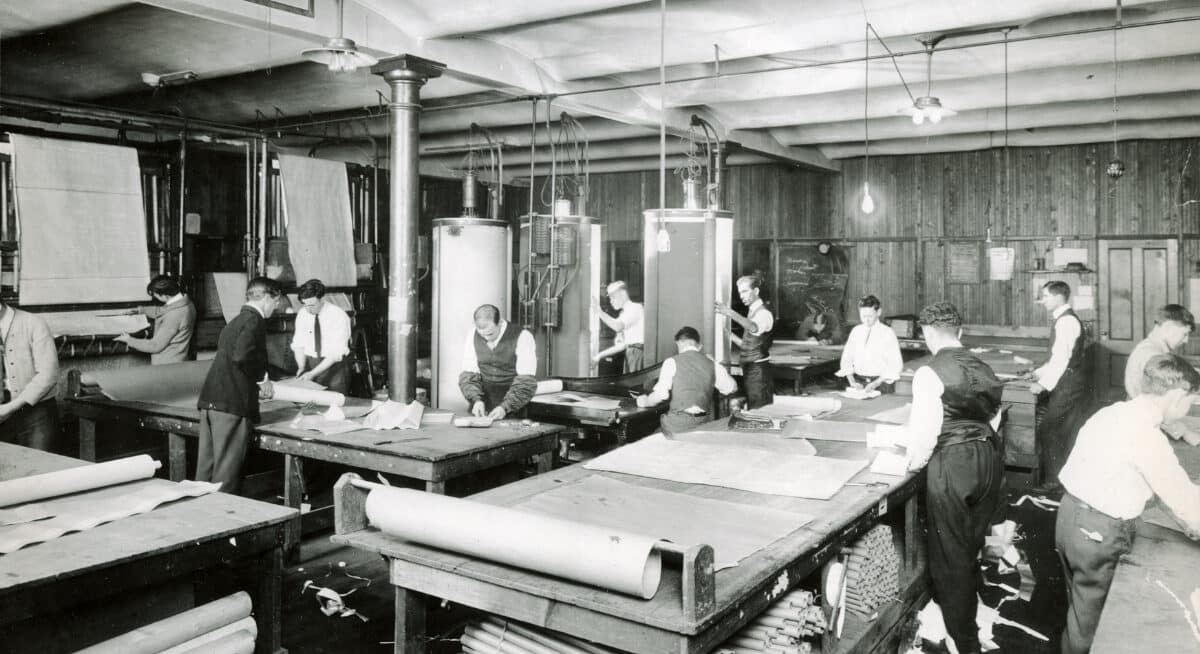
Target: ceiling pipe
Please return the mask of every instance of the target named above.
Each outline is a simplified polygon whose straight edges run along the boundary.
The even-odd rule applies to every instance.
[[[589,160],[593,162],[606,159],[640,157],[654,155],[659,152],[659,143],[657,137],[651,136],[647,138],[590,143],[588,148]],[[463,158],[463,153],[451,153],[443,155],[422,156],[422,161],[431,161],[453,166],[460,164]],[[528,165],[531,157],[529,150],[513,149],[505,157],[506,164],[517,165]],[[547,147],[536,152],[535,163],[549,163],[552,156]],[[668,152],[681,153],[686,146],[677,139],[668,139]]]
[[[585,118],[578,121],[586,131],[590,143],[613,140],[652,136],[652,128],[627,124],[601,118]],[[443,133],[422,136],[422,155],[438,155],[440,150],[465,152],[471,143],[468,135],[464,133]],[[528,125],[492,129],[493,136],[507,148],[525,148],[529,146],[530,136]],[[560,128],[559,122],[551,122],[551,128],[556,134]]]
[[[593,160],[589,167],[592,174],[600,173],[642,171],[657,171],[659,167],[659,156],[599,160]],[[741,152],[728,155],[725,166],[759,165],[764,164],[780,164],[777,160],[757,154]],[[668,173],[686,164],[688,160],[685,155],[669,155],[666,160]],[[550,165],[534,165],[534,177],[542,177],[550,174]],[[514,179],[528,179],[528,168],[524,168],[519,176],[514,176]]]
[[[258,138],[263,134],[256,130],[204,120],[185,119],[173,116],[112,109],[93,105],[47,100],[25,96],[0,95],[0,107],[7,111],[18,109],[55,114],[61,118],[63,122],[70,122],[74,119],[115,121],[131,123],[126,129],[133,129],[138,124],[165,131],[178,131],[185,128],[189,131],[207,132],[225,136]]]

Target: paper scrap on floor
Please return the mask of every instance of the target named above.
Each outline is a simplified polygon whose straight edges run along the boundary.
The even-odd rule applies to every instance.
[[[713,547],[716,571],[735,566],[741,560],[766,547],[812,520],[812,516],[765,507],[718,500],[653,488],[596,475],[591,475],[528,498],[512,508],[573,520],[601,527],[614,528],[658,539],[663,539],[684,547],[706,544]]]
[[[816,397],[776,396],[771,404],[753,410],[754,412],[773,417],[794,417],[807,415],[818,418],[835,413],[842,408],[842,402],[833,397]]]
[[[680,482],[724,487],[759,493],[826,500],[833,496],[856,474],[869,464],[864,460],[852,460],[815,456],[784,455],[770,450],[692,443],[682,440],[670,440],[660,434],[654,434],[630,445],[626,445],[584,464],[587,469],[607,471]]]
[[[425,406],[415,400],[407,404],[388,400],[373,410],[363,421],[363,426],[369,429],[383,430],[390,429],[417,429],[421,426]]]
[[[911,403],[907,403],[901,406],[881,411],[866,418],[873,421],[900,425],[907,424],[910,416],[912,407]]]

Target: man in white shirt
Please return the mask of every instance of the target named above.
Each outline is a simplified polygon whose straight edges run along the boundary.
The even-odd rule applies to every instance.
[[[849,388],[869,391],[878,390],[882,393],[894,393],[894,384],[900,377],[904,365],[897,337],[890,327],[880,322],[881,302],[873,295],[867,295],[859,300],[859,315],[861,323],[852,329],[842,353],[840,369],[835,375],[846,378]]]
[[[1130,551],[1135,533],[1135,520],[1156,494],[1193,540],[1200,540],[1200,487],[1192,482],[1160,428],[1163,423],[1185,417],[1200,386],[1200,375],[1182,358],[1172,355],[1152,356],[1144,368],[1140,394],[1130,400],[1104,407],[1088,420],[1080,430],[1076,445],[1059,474],[1064,490],[1056,521],[1056,545],[1064,568],[1069,606],[1061,645],[1063,654],[1084,654],[1089,651],[1119,558]]]
[[[1124,376],[1124,384],[1128,400],[1141,394],[1141,384],[1146,364],[1155,356],[1165,354],[1176,354],[1187,341],[1194,328],[1194,317],[1188,309],[1179,304],[1169,304],[1157,309],[1155,325],[1149,334],[1136,346],[1127,359]],[[1172,438],[1184,440],[1194,446],[1200,445],[1200,433],[1188,428],[1183,422],[1175,421],[1162,424],[1162,430]]]
[[[715,311],[730,319],[729,328],[735,322],[743,328],[742,336],[731,334],[731,341],[739,347],[739,363],[744,381],[748,408],[755,409],[773,403],[773,379],[770,368],[769,353],[773,338],[771,333],[774,326],[773,315],[760,297],[761,280],[756,274],[739,277],[736,283],[739,298],[748,308],[747,316],[742,316],[720,301],[715,302]]]
[[[1069,285],[1061,281],[1049,281],[1042,287],[1037,303],[1044,307],[1052,316],[1049,360],[1031,373],[1035,380],[1030,386],[1030,390],[1038,399],[1037,439],[1039,443],[1040,472],[1043,483],[1036,492],[1051,493],[1059,488],[1058,473],[1073,447],[1078,430],[1090,413],[1091,391],[1087,371],[1083,325],[1068,303],[1071,291]]]
[[[298,298],[302,305],[301,311],[296,315],[294,333],[291,345],[297,365],[299,379],[313,381],[326,387],[330,390],[345,393],[349,391],[350,369],[348,356],[351,334],[351,322],[347,312],[325,299],[325,286],[320,280],[311,279],[298,288]]]
[[[637,397],[636,404],[641,407],[654,406],[670,398],[670,410],[660,418],[661,431],[668,437],[708,421],[712,420],[713,387],[726,396],[736,391],[737,385],[724,366],[701,352],[702,346],[699,332],[694,327],[684,326],[676,333],[675,338],[678,354],[665,360],[661,366],[659,379],[650,394]]]
[[[644,310],[642,304],[630,300],[626,283],[622,281],[614,281],[607,286],[606,291],[611,305],[619,312],[616,319],[603,311],[598,298],[593,297],[593,305],[603,323],[617,333],[614,346],[598,353],[593,359],[598,362],[605,357],[624,351],[624,363],[623,372],[628,373],[639,371],[644,367]]]
[[[537,364],[536,346],[533,335],[519,326],[502,319],[499,309],[492,305],[482,305],[473,313],[474,329],[467,335],[459,378],[459,386],[475,417],[489,417],[497,421],[524,409],[535,393]]]
[[[1000,419],[1002,385],[989,366],[959,343],[962,319],[954,304],[943,302],[924,307],[920,315],[923,337],[934,357],[914,374],[912,411],[901,444],[906,445],[909,470],[918,470],[927,464],[926,495],[929,570],[935,598],[942,610],[947,631],[961,654],[981,652],[976,619],[979,581],[977,554],[984,544],[987,531],[1001,505],[1003,490],[1003,452],[995,431]]]

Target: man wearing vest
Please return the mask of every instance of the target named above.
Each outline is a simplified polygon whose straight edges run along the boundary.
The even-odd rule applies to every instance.
[[[161,303],[162,307],[144,307],[132,313],[143,313],[154,320],[153,334],[149,339],[136,338],[126,334],[118,335],[114,340],[126,343],[131,349],[149,354],[152,366],[183,362],[190,359],[190,347],[197,311],[192,301],[183,293],[178,280],[168,275],[156,275],[147,286],[147,293],[153,299]]]
[[[1003,455],[997,432],[1002,385],[988,365],[963,347],[958,339],[962,320],[954,304],[943,302],[924,307],[920,316],[924,339],[933,356],[928,364],[918,369],[913,378],[911,415],[900,444],[907,447],[908,468],[913,471],[928,465],[926,483],[929,570],[935,598],[942,610],[946,629],[961,654],[973,654],[981,651],[976,620],[979,579],[977,556],[990,524],[1002,501]]]
[[[662,365],[659,378],[650,394],[637,397],[636,403],[640,407],[654,406],[670,398],[669,411],[660,418],[661,431],[668,436],[687,430],[699,424],[712,420],[713,387],[726,396],[735,391],[737,386],[725,367],[701,352],[701,339],[697,329],[685,325],[674,335],[678,354],[665,360]]]
[[[1039,442],[1040,471],[1043,484],[1037,490],[1042,493],[1049,493],[1061,488],[1058,475],[1074,445],[1079,429],[1088,416],[1090,390],[1085,368],[1085,341],[1082,324],[1068,303],[1071,291],[1069,285],[1061,281],[1050,281],[1043,286],[1037,302],[1052,315],[1049,361],[1032,373],[1035,380],[1030,386],[1030,390],[1038,400],[1037,438]]]
[[[773,316],[760,297],[761,279],[754,274],[738,278],[736,285],[741,300],[748,308],[747,316],[740,315],[722,302],[715,302],[716,312],[729,318],[731,322],[741,325],[744,329],[742,336],[731,335],[732,341],[740,347],[739,363],[745,384],[748,408],[753,409],[773,403],[773,383],[769,361],[769,352],[772,341],[771,331],[774,325]]]
[[[492,305],[482,305],[473,313],[475,327],[467,336],[459,379],[459,387],[471,408],[472,415],[498,420],[521,411],[533,397],[536,390],[536,345],[531,333],[501,318],[499,309]]]

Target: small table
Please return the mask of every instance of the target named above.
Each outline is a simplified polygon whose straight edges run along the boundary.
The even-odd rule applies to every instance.
[[[281,580],[284,530],[297,511],[220,492],[161,505],[149,513],[128,517],[85,531],[73,533],[0,556],[0,627],[33,617],[67,613],[79,604],[198,574],[236,562],[251,566],[256,582],[250,591],[259,632],[255,651],[259,654],[285,653],[281,645]],[[84,461],[0,442],[0,481],[84,465]],[[149,479],[128,484],[130,492],[146,486],[169,484],[163,479]],[[69,619],[59,621],[63,629],[71,629]]]
[[[652,433],[658,429],[660,416],[667,410],[669,404],[663,403],[654,407],[638,407],[634,399],[628,396],[621,397],[583,391],[566,391],[533,397],[527,408],[527,414],[532,419],[575,427],[582,427],[613,436],[618,446]],[[616,408],[599,408],[588,404],[587,400],[604,400],[620,402]],[[570,402],[559,399],[564,393],[584,398],[585,402]]]

